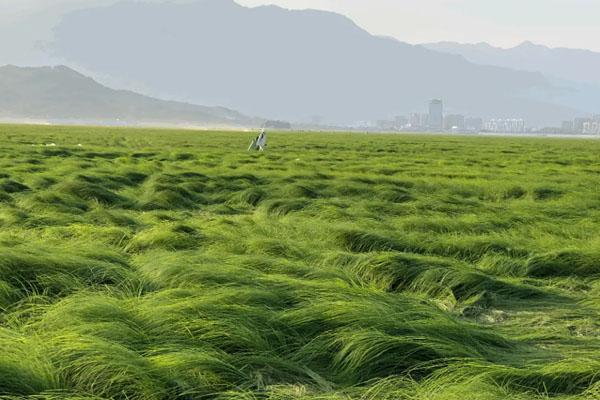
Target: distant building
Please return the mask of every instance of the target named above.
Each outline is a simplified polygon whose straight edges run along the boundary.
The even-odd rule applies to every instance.
[[[584,124],[587,122],[591,122],[592,121],[588,118],[576,118],[574,121],[574,125],[573,129],[574,133],[578,133],[579,134],[583,133],[584,128]]]
[[[589,121],[584,123],[582,134],[595,135],[600,134],[600,121],[598,120],[591,120]]]
[[[465,118],[463,115],[457,114],[449,114],[451,115],[446,115],[444,118],[444,129],[447,130],[461,131],[465,130]]]
[[[465,121],[465,128],[467,131],[474,132],[480,132],[483,128],[483,119],[481,118],[476,118],[470,117],[472,118],[466,118]]]
[[[408,125],[409,125],[413,128],[422,126],[421,125],[421,118],[420,114],[416,113],[412,113],[414,114],[410,114],[408,118]]]
[[[420,130],[424,129],[428,127],[428,114],[412,113],[414,114],[409,115],[408,120],[407,128],[415,130]]]
[[[427,128],[429,125],[429,115],[427,114],[420,114],[420,126],[423,128]]]
[[[428,127],[433,130],[437,130],[439,131],[443,129],[443,121],[444,123],[443,114],[443,104],[442,100],[434,99],[429,104],[429,112]]]
[[[563,121],[561,125],[561,129],[562,133],[573,133],[574,131],[574,121]]]
[[[485,124],[484,127],[486,131],[497,133],[523,133],[526,131],[525,126],[525,121],[522,119],[492,119]]]
[[[404,116],[396,116],[394,120],[395,122],[396,129],[401,129],[405,127],[408,123],[408,119]]]

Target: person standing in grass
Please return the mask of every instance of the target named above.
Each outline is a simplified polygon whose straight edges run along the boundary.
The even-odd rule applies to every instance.
[[[257,145],[259,150],[262,151],[266,150],[267,144],[267,135],[265,130],[264,128],[262,129],[257,141]]]
[[[267,137],[264,127],[261,131],[260,135],[254,139],[253,140],[250,145],[248,149],[248,151],[255,150],[263,151],[266,149],[267,145]]]

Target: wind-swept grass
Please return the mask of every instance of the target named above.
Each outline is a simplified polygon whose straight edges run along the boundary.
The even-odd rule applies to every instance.
[[[353,134],[270,134],[270,150],[262,154],[245,152],[252,133],[16,126],[0,124],[0,399],[53,399],[452,400],[548,399],[585,400],[600,398],[600,141]]]

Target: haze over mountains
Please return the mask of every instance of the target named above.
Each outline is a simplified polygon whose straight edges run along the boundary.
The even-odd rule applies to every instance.
[[[593,113],[600,97],[598,73],[580,63],[595,63],[597,53],[563,49],[541,49],[533,45],[523,45],[511,52],[479,45],[473,47],[446,43],[421,45],[412,45],[393,39],[373,36],[340,14],[312,10],[292,11],[273,6],[250,8],[240,6],[232,0],[192,0],[184,2],[147,2],[127,0],[103,7],[91,6],[63,15],[55,27],[53,41],[42,46],[49,59],[81,71],[110,86],[138,91],[151,96],[195,104],[218,105],[237,110],[244,114],[306,123],[318,115],[320,121],[331,124],[346,125],[426,110],[426,103],[433,98],[443,98],[447,112],[487,118],[525,118],[530,125],[550,125],[588,113]]]
[[[425,43],[423,46],[429,49],[441,52],[463,56],[468,60],[476,64],[500,66],[519,70],[540,72],[548,76],[570,81],[600,84],[600,53],[593,52],[588,50],[561,48],[553,48],[528,42],[524,42],[515,48],[504,49],[492,46],[487,43],[467,44],[452,42]]]
[[[108,76],[132,87],[141,87],[154,95],[185,100],[200,104],[220,104],[248,114],[295,121],[309,119],[315,115],[323,116],[326,122],[343,124],[423,110],[430,98],[443,98],[449,109],[469,115],[494,116],[523,116],[533,123],[555,122],[575,116],[578,110],[542,99],[560,95],[560,90],[551,84],[542,74],[474,64],[459,56],[444,54],[390,39],[373,36],[341,15],[319,11],[292,11],[272,6],[252,8],[243,7],[230,0],[198,0],[186,4],[122,2],[107,7],[87,9],[68,14],[56,28],[55,52],[68,62],[102,76]]]
[[[486,43],[468,44],[463,44],[452,42],[441,42],[424,44],[425,48],[449,54],[459,55],[471,62],[481,65],[490,65],[526,71],[542,73],[557,90],[553,92],[531,93],[533,98],[543,99],[579,110],[583,113],[600,114],[600,53],[579,49],[553,48],[528,42],[523,43],[513,48],[505,49],[494,47]]]
[[[0,68],[0,118],[67,123],[71,122],[109,124],[160,124],[223,127],[255,126],[260,124],[259,120],[249,118],[238,113],[221,107],[205,107],[177,102],[159,100],[127,91],[109,89],[65,66],[28,68],[6,66]]]

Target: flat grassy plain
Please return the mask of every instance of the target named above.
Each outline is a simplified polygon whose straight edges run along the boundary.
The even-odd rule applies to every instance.
[[[0,125],[0,399],[320,399],[393,400],[600,399],[600,140],[584,140],[345,134],[271,134],[268,153],[245,152],[253,133],[240,133]]]

